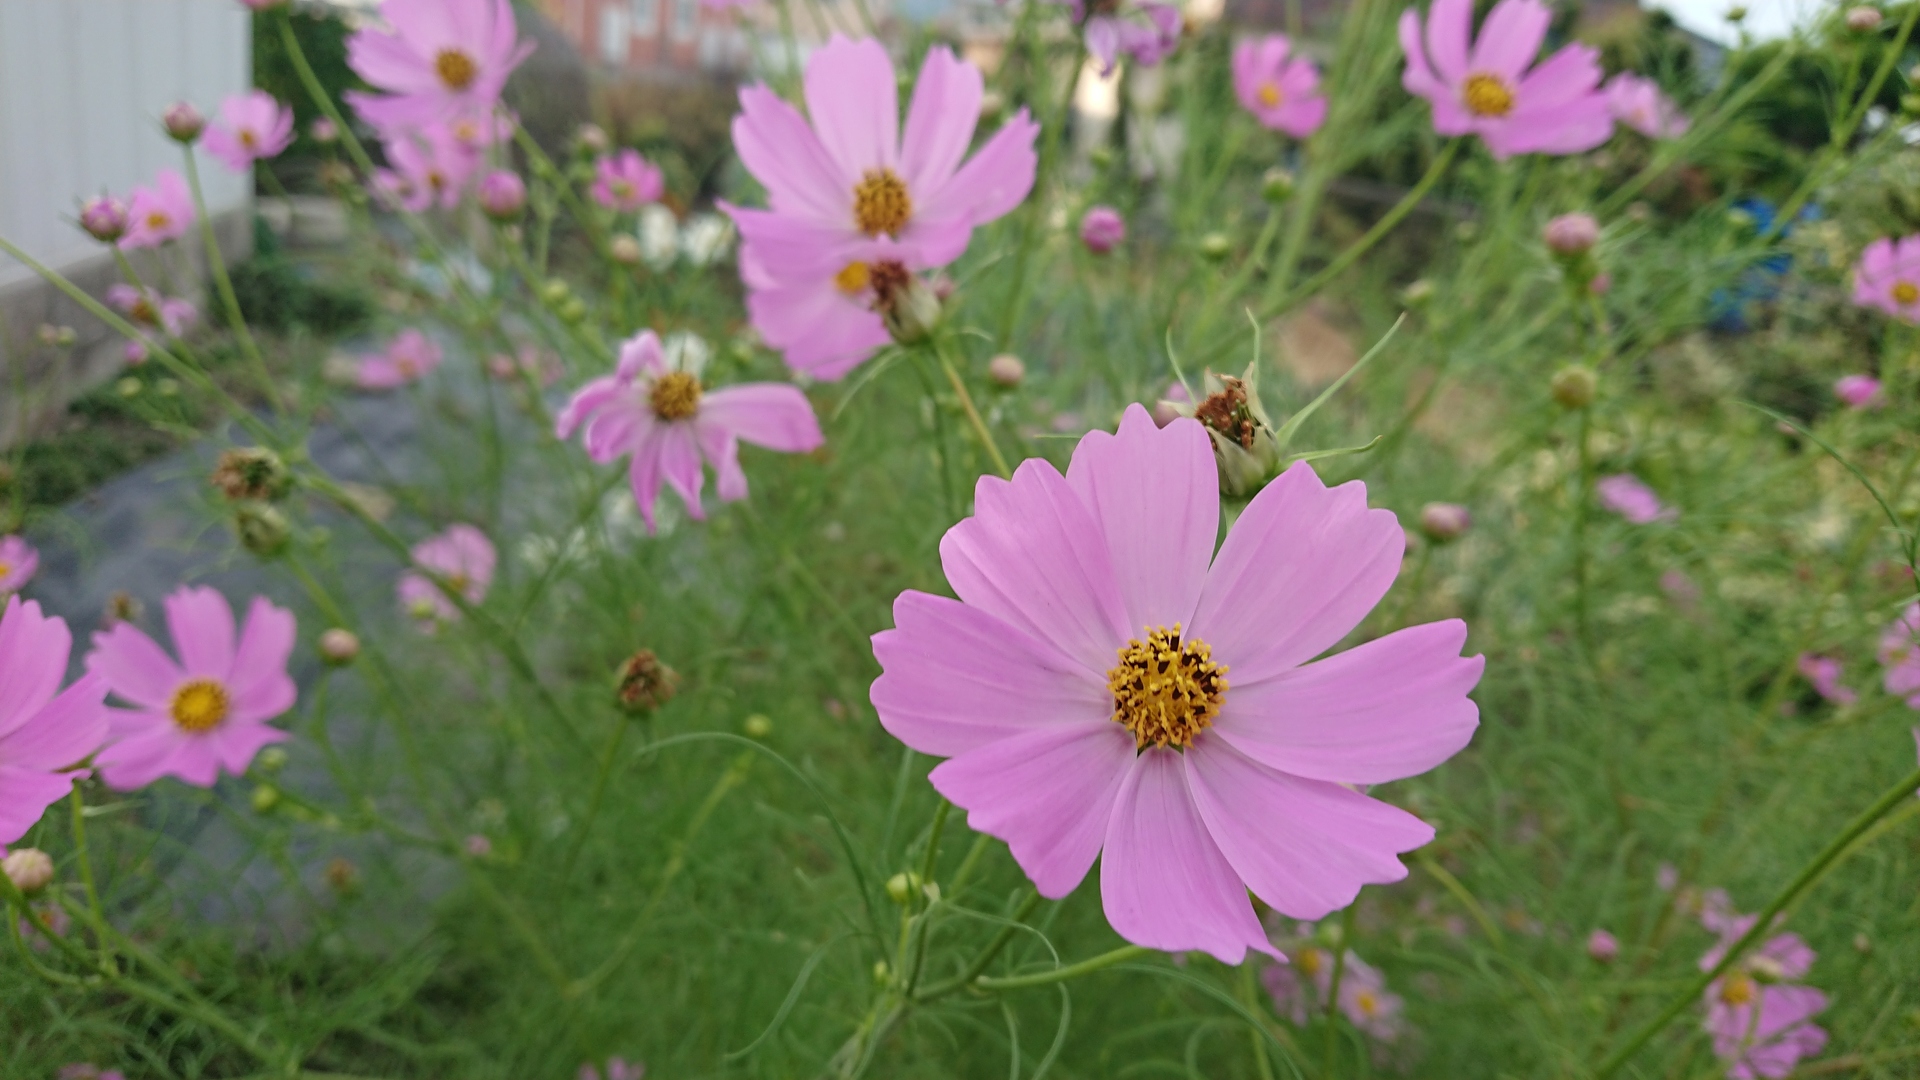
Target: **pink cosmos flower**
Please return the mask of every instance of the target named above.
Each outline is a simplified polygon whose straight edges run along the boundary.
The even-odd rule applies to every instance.
[[[417,132],[402,133],[390,138],[384,145],[386,156],[393,169],[376,171],[375,181],[378,188],[395,205],[410,212],[421,213],[437,205],[448,210],[457,206],[483,159],[477,151],[455,138],[451,129],[443,125],[436,125]]]
[[[527,190],[524,182],[516,173],[505,170],[496,170],[487,174],[478,185],[477,200],[484,213],[494,220],[504,222],[517,219],[525,209],[527,198]]]
[[[1883,677],[1883,687],[1889,694],[1903,698],[1911,708],[1920,709],[1920,647],[1920,602],[1905,609],[1901,615],[1882,632],[1878,649],[1878,658],[1886,670]]]
[[[1120,54],[1125,53],[1142,66],[1154,66],[1175,50],[1184,27],[1179,5],[1147,0],[1092,5],[1096,13],[1089,16],[1086,0],[1071,0],[1075,22],[1083,22],[1085,44],[1090,56],[1100,61],[1102,76],[1112,73]]]
[[[1621,72],[1608,81],[1604,89],[1610,111],[1613,119],[1653,139],[1673,139],[1683,135],[1691,125],[1687,116],[1661,92],[1656,82],[1630,72]]]
[[[1263,126],[1286,133],[1296,139],[1305,139],[1319,129],[1326,117],[1329,102],[1319,92],[1319,74],[1312,62],[1303,57],[1292,56],[1290,40],[1280,33],[1241,42],[1234,50],[1232,60],[1235,91],[1241,103]]]
[[[293,139],[294,113],[266,91],[254,90],[248,93],[230,96],[223,102],[218,119],[207,131],[201,145],[212,156],[237,173],[247,172],[257,160],[273,158],[283,152]]]
[[[797,250],[785,253],[784,278],[768,272],[755,246],[743,246],[739,261],[742,280],[748,289],[746,305],[752,324],[769,346],[782,352],[789,369],[828,382],[844,376],[892,339],[878,309],[883,300],[883,291],[904,284],[915,272],[931,268],[916,253],[883,237],[865,244],[816,251],[810,260]]]
[[[1594,485],[1602,506],[1635,524],[1645,524],[1677,517],[1677,511],[1665,506],[1654,492],[1636,477],[1629,474],[1618,474],[1601,478]]]
[[[1884,404],[1881,381],[1866,374],[1851,374],[1838,379],[1834,386],[1835,395],[1846,405],[1856,410],[1877,409]]]
[[[426,574],[434,575],[471,605],[481,604],[489,590],[498,563],[494,544],[477,527],[457,523],[443,532],[420,542],[411,549],[412,559],[419,570],[405,572],[398,581],[397,590],[403,611],[426,626],[458,620],[461,611]]]
[[[612,1057],[606,1061],[604,1074],[594,1062],[583,1063],[577,1072],[577,1080],[644,1080],[646,1068],[643,1062],[630,1063],[619,1057]]]
[[[39,557],[36,549],[22,538],[16,535],[0,536],[0,598],[19,592],[37,571]]]
[[[1705,1028],[1712,1035],[1714,1054],[1727,1063],[1729,1080],[1780,1080],[1792,1074],[1799,1060],[1817,1055],[1826,1045],[1827,1031],[1810,1021],[1828,1005],[1826,995],[1818,989],[1797,985],[1766,985],[1741,976],[1717,981],[1708,988],[1708,1012]]]
[[[1797,659],[1797,670],[1807,679],[1822,698],[1840,705],[1849,705],[1857,701],[1857,692],[1839,683],[1843,667],[1838,659],[1805,652]]]
[[[196,306],[186,299],[165,297],[154,289],[115,283],[107,291],[107,301],[137,324],[163,330],[169,337],[178,337],[197,322],[199,316]]]
[[[1119,212],[1110,206],[1096,205],[1087,210],[1080,223],[1080,238],[1085,247],[1094,254],[1106,254],[1123,241],[1126,234],[1126,224]]]
[[[1606,141],[1613,128],[1607,97],[1597,92],[1602,76],[1597,50],[1585,44],[1568,44],[1536,67],[1532,66],[1551,21],[1551,9],[1539,0],[1500,0],[1488,15],[1470,51],[1473,0],[1434,0],[1426,24],[1423,44],[1421,16],[1412,8],[1402,14],[1398,33],[1408,60],[1402,83],[1408,91],[1431,102],[1435,131],[1446,136],[1478,134],[1497,160],[1523,153],[1571,154],[1587,151]]]
[[[591,190],[592,196],[600,205],[619,212],[635,212],[645,205],[659,200],[664,193],[664,177],[662,171],[630,147],[615,155],[603,155],[596,163],[595,172],[596,178]]]
[[[1381,1042],[1395,1042],[1404,1032],[1401,1015],[1404,1004],[1399,997],[1386,991],[1384,974],[1358,957],[1352,950],[1346,950],[1337,1006],[1353,1026]],[[1293,952],[1290,963],[1269,965],[1261,971],[1261,980],[1274,1001],[1275,1011],[1288,1016],[1297,1025],[1307,1024],[1312,1008],[1322,1007],[1332,989],[1332,977],[1335,960],[1330,950],[1309,944]],[[1305,987],[1308,982],[1314,987],[1310,996]]]
[[[602,464],[629,456],[630,483],[638,507],[650,533],[656,527],[654,506],[663,482],[673,488],[695,520],[705,520],[700,494],[704,480],[703,459],[714,468],[721,501],[743,500],[748,492],[746,477],[737,459],[740,441],[782,452],[803,453],[819,447],[824,441],[810,402],[798,388],[785,384],[755,383],[710,390],[702,386],[696,353],[683,349],[670,364],[657,335],[649,329],[623,343],[615,373],[591,381],[576,392],[557,418],[556,433],[563,441],[584,425],[583,443],[591,460]]]
[[[373,390],[392,389],[418,381],[436,369],[443,357],[440,346],[420,330],[410,328],[400,332],[383,352],[364,356],[359,360],[355,380],[359,388]]]
[[[1586,946],[1588,954],[1594,960],[1601,963],[1611,963],[1618,957],[1619,945],[1617,938],[1605,929],[1596,928],[1589,935]]]
[[[365,81],[389,97],[349,92],[348,98],[358,112],[378,127],[424,125],[492,112],[512,71],[532,52],[534,43],[518,41],[516,21],[509,0],[384,0],[380,12],[390,31],[370,26],[354,32],[348,40],[348,63]]]
[[[1854,301],[1857,305],[1879,309],[1894,317],[1910,323],[1920,323],[1920,234],[1897,239],[1881,238],[1868,245],[1855,269]]]
[[[82,229],[95,239],[108,244],[117,242],[126,232],[130,224],[129,209],[125,202],[108,195],[102,195],[85,202],[80,209],[78,221]]]
[[[50,805],[69,794],[74,776],[68,772],[96,751],[107,738],[106,682],[95,675],[84,676],[62,691],[72,637],[63,619],[44,616],[38,603],[9,596],[0,617],[0,845],[19,841],[38,821]]]
[[[86,669],[103,677],[114,695],[136,708],[109,710],[112,741],[97,757],[100,774],[110,787],[135,790],[169,774],[193,786],[210,787],[221,771],[241,775],[259,750],[289,737],[267,723],[288,710],[296,700],[296,686],[286,670],[297,630],[293,614],[257,596],[236,639],[234,615],[225,597],[211,588],[182,587],[165,599],[166,618],[179,661],[168,656],[150,637],[125,621],[94,635]]]
[[[154,187],[135,186],[129,198],[129,225],[121,243],[128,248],[151,248],[183,236],[196,219],[197,215],[190,188],[179,172],[164,168],[157,175]]]
[[[908,590],[894,602],[896,628],[873,637],[883,672],[870,694],[885,729],[920,752],[949,759],[932,771],[932,785],[968,813],[971,828],[1003,839],[1043,897],[1068,895],[1100,857],[1103,907],[1112,926],[1130,942],[1167,951],[1201,950],[1234,964],[1250,949],[1277,954],[1254,915],[1247,891],[1289,917],[1315,919],[1350,903],[1362,884],[1401,880],[1407,871],[1395,856],[1433,838],[1425,822],[1350,788],[1424,773],[1464,747],[1479,722],[1470,697],[1485,663],[1459,656],[1467,631],[1459,619],[1411,627],[1314,663],[1307,662],[1345,637],[1384,595],[1400,569],[1405,537],[1392,512],[1368,509],[1360,482],[1328,490],[1305,462],[1295,465],[1255,496],[1215,554],[1220,499],[1211,443],[1199,422],[1182,417],[1160,430],[1142,405],[1132,404],[1115,435],[1095,430],[1082,438],[1064,478],[1042,459],[1023,462],[1012,480],[980,479],[974,516],[949,530],[940,551],[956,600]]]

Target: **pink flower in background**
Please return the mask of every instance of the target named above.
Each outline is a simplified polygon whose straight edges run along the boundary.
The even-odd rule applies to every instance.
[[[106,682],[94,675],[84,676],[62,691],[71,645],[71,635],[63,619],[44,616],[38,603],[9,596],[0,615],[0,844],[14,843],[34,827],[49,806],[68,795],[74,778],[68,771],[99,749],[107,736]]]
[[[169,774],[193,786],[211,787],[220,772],[242,775],[259,749],[289,737],[267,723],[288,710],[296,700],[296,686],[286,670],[297,631],[293,614],[256,596],[237,635],[232,609],[220,593],[210,588],[182,587],[165,599],[166,620],[179,660],[169,657],[150,637],[125,621],[94,635],[86,669],[103,677],[115,696],[136,708],[109,710],[112,741],[96,758],[100,773],[108,785],[119,790],[135,790]]]
[[[315,119],[309,126],[308,132],[311,138],[318,143],[329,144],[337,141],[340,136],[339,126],[334,120],[326,116],[322,116]]]
[[[1843,667],[1842,662],[1834,658],[1804,652],[1797,660],[1797,669],[1811,684],[1819,695],[1826,700],[1842,705],[1849,705],[1857,701],[1857,692],[1839,683]]]
[[[1384,974],[1347,949],[1343,963],[1338,1006],[1351,1025],[1381,1042],[1394,1042],[1405,1032],[1401,1019],[1403,1003],[1399,997],[1386,991]],[[1335,961],[1331,951],[1316,945],[1306,945],[1292,952],[1290,963],[1268,965],[1261,971],[1261,979],[1274,1002],[1275,1011],[1302,1025],[1308,1023],[1311,1006],[1323,1007],[1331,990]],[[1305,983],[1312,983],[1313,994],[1306,993]]]
[[[1826,995],[1818,989],[1797,985],[1767,985],[1742,976],[1716,981],[1707,991],[1708,1011],[1705,1027],[1712,1037],[1714,1054],[1729,1065],[1726,1075],[1732,1080],[1782,1080],[1792,1074],[1799,1060],[1817,1055],[1825,1046],[1829,1035],[1811,1020],[1828,1005]]]
[[[1184,414],[1178,407],[1191,404],[1191,398],[1185,386],[1180,382],[1176,381],[1169,384],[1161,398],[1150,407],[1150,414],[1157,426],[1163,428]]]
[[[1329,103],[1319,92],[1319,73],[1311,61],[1291,54],[1291,43],[1285,35],[1273,34],[1239,43],[1232,56],[1234,87],[1240,102],[1262,125],[1301,140],[1311,135],[1324,123]]]
[[[78,219],[82,229],[95,239],[105,243],[115,243],[126,233],[130,224],[129,207],[119,199],[106,195],[102,195],[84,202],[80,210]]]
[[[1250,949],[1277,954],[1255,917],[1248,891],[1288,917],[1317,918],[1350,903],[1362,885],[1404,878],[1397,854],[1429,842],[1433,829],[1413,816],[1350,788],[1427,772],[1465,746],[1479,721],[1470,697],[1484,660],[1459,656],[1468,631],[1458,619],[1407,628],[1317,662],[1308,662],[1344,638],[1384,596],[1400,569],[1405,535],[1391,512],[1367,509],[1363,484],[1327,489],[1307,463],[1296,464],[1252,499],[1215,555],[1221,502],[1210,440],[1199,423],[1182,417],[1161,430],[1138,403],[1127,408],[1117,435],[1095,430],[1081,439],[1065,477],[1044,460],[1026,460],[1011,481],[980,479],[974,516],[951,528],[940,545],[944,569],[958,600],[907,590],[894,603],[896,628],[873,637],[883,672],[870,694],[885,729],[917,751],[946,759],[930,776],[935,789],[968,812],[970,828],[1003,839],[1043,897],[1067,896],[1100,858],[1103,909],[1123,939],[1163,951],[1201,950],[1234,964]]]
[[[1688,130],[1690,123],[1685,114],[1661,92],[1655,81],[1630,72],[1621,72],[1607,82],[1604,89],[1610,111],[1614,120],[1655,139],[1670,139],[1679,137]]]
[[[1878,409],[1884,405],[1881,381],[1871,376],[1863,374],[1851,374],[1838,379],[1834,386],[1834,393],[1844,404],[1854,409]]]
[[[1087,249],[1095,254],[1107,254],[1124,240],[1126,233],[1126,222],[1119,212],[1110,206],[1096,205],[1087,210],[1080,223],[1080,239]]]
[[[1878,659],[1886,669],[1883,678],[1883,687],[1889,694],[1903,698],[1910,707],[1920,710],[1920,650],[1915,647],[1920,641],[1920,604],[1912,604],[1882,632],[1878,649]]]
[[[440,346],[420,330],[410,328],[400,332],[383,352],[362,357],[359,361],[355,379],[360,388],[374,390],[392,389],[418,381],[437,368],[443,357]]]
[[[19,592],[37,571],[39,559],[37,550],[18,535],[0,536],[0,599],[4,599],[7,595]]]
[[[527,190],[524,182],[516,173],[505,170],[496,170],[487,174],[480,183],[477,190],[477,200],[484,213],[495,220],[504,222],[517,219],[525,209],[527,198]]]
[[[1422,20],[1415,9],[1404,11],[1399,26],[1400,41],[1408,59],[1402,82],[1408,91],[1431,102],[1435,132],[1446,136],[1478,134],[1497,160],[1524,153],[1571,154],[1593,149],[1609,138],[1613,123],[1607,97],[1597,91],[1602,78],[1597,49],[1577,42],[1564,47],[1537,66],[1532,65],[1551,23],[1551,9],[1539,0],[1502,0],[1492,8],[1470,48],[1474,0],[1434,0],[1422,35]]]
[[[199,314],[195,305],[185,299],[164,297],[154,289],[115,283],[107,291],[107,301],[137,324],[163,330],[168,336],[178,337],[197,322]]]
[[[613,1057],[606,1060],[604,1073],[594,1062],[583,1063],[578,1070],[576,1080],[644,1080],[646,1069],[644,1063],[628,1063],[624,1058]]]
[[[798,250],[786,253],[784,276],[776,277],[763,266],[757,249],[750,245],[740,251],[740,274],[749,291],[745,302],[752,324],[769,346],[782,352],[786,364],[796,372],[827,381],[840,379],[892,339],[877,308],[882,301],[880,286],[890,287],[929,267],[912,252],[883,237],[865,244],[816,251],[809,262]]]
[[[294,121],[293,112],[264,90],[254,90],[248,93],[231,96],[224,101],[217,120],[206,132],[201,145],[209,154],[235,172],[247,172],[255,161],[272,158],[283,152],[292,141]]]
[[[715,469],[718,495],[723,502],[746,498],[748,481],[737,460],[740,441],[787,453],[809,452],[824,443],[811,403],[798,388],[785,384],[755,383],[710,390],[703,387],[692,352],[684,349],[671,365],[655,332],[646,330],[622,344],[616,373],[596,379],[576,391],[557,419],[555,432],[563,441],[584,426],[583,443],[591,460],[603,464],[628,456],[631,491],[650,532],[656,527],[655,503],[663,482],[680,496],[694,520],[705,520],[700,494],[704,482],[703,459]]]
[[[1618,957],[1619,945],[1617,938],[1605,929],[1596,928],[1590,934],[1587,940],[1586,949],[1589,956],[1594,960],[1601,963],[1611,963]]]
[[[163,169],[158,173],[153,187],[136,186],[129,197],[129,223],[121,244],[128,248],[151,248],[184,235],[197,216],[190,188],[180,173],[170,169]]]
[[[376,127],[423,126],[467,116],[491,114],[512,71],[533,51],[533,42],[520,43],[510,0],[385,0],[379,12],[391,31],[370,25],[353,33],[347,41],[348,64],[365,81],[389,97],[349,91],[348,100]]]
[[[454,621],[460,617],[460,610],[427,575],[434,575],[449,589],[463,597],[471,605],[479,605],[488,593],[497,566],[497,554],[493,544],[478,528],[465,524],[455,524],[446,530],[415,545],[410,551],[417,569],[405,572],[398,581],[397,591],[403,611],[423,623]]]
[[[439,125],[418,132],[397,134],[385,143],[385,152],[392,169],[376,171],[375,183],[398,207],[414,213],[423,212],[437,205],[447,210],[456,207],[483,160],[479,153],[455,139],[449,128]]]
[[[1881,238],[1869,243],[1855,269],[1854,302],[1858,305],[1877,309],[1909,323],[1920,322],[1920,234],[1897,239]]]
[[[1154,66],[1175,50],[1181,37],[1183,21],[1178,5],[1147,0],[1134,0],[1092,5],[1095,14],[1089,15],[1086,0],[1071,0],[1075,22],[1083,21],[1085,42],[1088,54],[1100,62],[1103,76],[1111,73],[1123,52],[1142,66]]]
[[[1601,505],[1634,524],[1648,524],[1656,521],[1671,520],[1678,516],[1677,511],[1665,506],[1654,492],[1636,477],[1629,474],[1619,474],[1600,478],[1594,486]]]
[[[648,203],[659,201],[665,190],[663,172],[633,149],[624,149],[617,154],[603,156],[596,162],[594,183],[591,189],[592,196],[600,205],[619,212],[635,212]]]

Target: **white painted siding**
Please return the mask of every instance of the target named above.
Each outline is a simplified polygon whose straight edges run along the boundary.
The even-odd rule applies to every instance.
[[[173,102],[188,99],[211,117],[225,97],[251,85],[249,13],[236,0],[0,0],[0,234],[58,268],[99,253],[100,248],[72,224],[78,199],[105,191],[124,196],[133,185],[149,183],[161,167],[181,168],[180,150],[159,129],[158,116]],[[239,207],[249,198],[248,182],[202,155],[198,161],[213,214]],[[0,256],[0,288],[31,276],[24,267]]]

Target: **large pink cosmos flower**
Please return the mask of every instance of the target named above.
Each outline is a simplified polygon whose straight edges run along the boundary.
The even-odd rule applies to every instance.
[[[197,322],[200,313],[192,302],[181,298],[166,297],[154,289],[123,284],[114,284],[107,289],[107,301],[137,324],[164,331],[169,337],[178,337]]]
[[[1201,950],[1236,964],[1249,948],[1275,954],[1248,900],[1248,890],[1284,915],[1313,920],[1350,903],[1361,886],[1405,877],[1397,854],[1426,844],[1434,831],[1416,817],[1353,789],[1430,770],[1466,745],[1479,719],[1470,697],[1484,660],[1459,656],[1468,631],[1459,619],[1416,626],[1311,663],[1355,628],[1386,592],[1400,569],[1405,535],[1392,512],[1368,509],[1360,482],[1330,489],[1302,462],[1258,493],[1215,554],[1220,499],[1211,442],[1199,422],[1180,417],[1160,430],[1140,404],[1128,406],[1117,434],[1095,431],[1082,438],[1064,478],[1042,459],[1023,462],[1011,481],[983,477],[976,490],[976,514],[947,532],[940,549],[955,600],[908,590],[894,604],[896,628],[873,637],[883,672],[870,694],[885,729],[917,751],[949,759],[931,772],[933,786],[968,813],[971,828],[1004,839],[1043,897],[1067,896],[1100,857],[1102,902],[1111,925],[1130,942],[1167,951]]]
[[[1412,8],[1403,13],[1398,32],[1408,60],[1402,83],[1408,91],[1431,102],[1435,130],[1442,135],[1478,134],[1497,160],[1521,153],[1573,154],[1592,149],[1610,137],[1613,123],[1606,96],[1597,92],[1602,76],[1597,50],[1583,43],[1568,44],[1536,67],[1532,67],[1551,21],[1551,10],[1540,0],[1500,0],[1488,15],[1469,51],[1474,0],[1433,0],[1422,43],[1421,16]]]
[[[223,103],[217,120],[206,132],[200,145],[212,156],[235,172],[247,172],[255,161],[272,158],[283,152],[292,141],[295,114],[266,91],[254,90],[248,93],[230,96]]]
[[[595,171],[596,178],[591,190],[592,197],[602,206],[621,212],[634,212],[649,203],[658,201],[664,193],[664,177],[662,171],[630,147],[615,155],[604,155],[597,161]]]
[[[426,574],[432,574],[471,605],[482,603],[490,588],[498,561],[495,547],[482,531],[469,524],[454,524],[446,530],[415,545],[411,550],[412,559],[422,572],[408,571],[398,580],[397,591],[403,611],[429,628],[437,622],[449,622],[460,618],[460,610]]]
[[[1691,125],[1687,116],[1661,92],[1656,82],[1630,72],[1621,72],[1608,81],[1604,89],[1611,114],[1615,120],[1653,139],[1673,139],[1683,135]]]
[[[376,390],[392,389],[418,381],[436,369],[444,356],[439,345],[419,329],[410,328],[399,332],[382,352],[360,357],[354,377],[356,385],[363,389]]]
[[[702,386],[697,361],[684,349],[671,365],[656,334],[648,329],[623,343],[615,373],[592,381],[577,391],[556,419],[556,433],[563,441],[584,425],[583,442],[591,460],[604,464],[628,456],[632,492],[649,532],[655,528],[655,503],[663,481],[678,493],[692,518],[705,520],[700,496],[704,480],[703,459],[716,470],[716,488],[722,502],[743,499],[748,494],[747,479],[737,459],[740,441],[791,454],[812,451],[824,441],[810,402],[798,388],[786,384],[754,383],[709,390]]]
[[[348,98],[360,114],[379,127],[422,126],[454,119],[491,114],[512,71],[533,51],[533,42],[520,43],[510,0],[385,0],[380,11],[391,32],[370,26],[355,32],[348,40],[348,64],[368,83],[390,97],[349,92]]]
[[[126,248],[151,248],[183,236],[196,220],[197,215],[190,188],[181,174],[171,169],[163,169],[158,173],[153,187],[135,186],[129,198],[129,222],[127,230],[119,243]]]
[[[136,708],[109,710],[112,741],[97,757],[100,774],[109,786],[121,790],[137,789],[169,775],[194,786],[211,787],[221,771],[241,775],[259,750],[289,737],[267,723],[287,711],[296,701],[296,686],[286,670],[297,630],[293,614],[257,596],[237,637],[233,612],[226,599],[213,588],[186,586],[165,598],[166,620],[180,661],[168,656],[151,638],[126,621],[95,635],[85,666],[105,679],[113,694]]]
[[[1323,124],[1329,107],[1326,98],[1319,93],[1319,74],[1312,62],[1303,57],[1291,55],[1291,43],[1285,35],[1275,34],[1242,42],[1235,48],[1232,59],[1234,85],[1239,101],[1263,126],[1303,140],[1312,134]]]
[[[100,747],[107,737],[106,681],[89,674],[62,691],[72,637],[64,620],[44,616],[38,603],[9,596],[0,619],[0,846],[24,837],[49,806],[69,793],[73,778],[69,771]]]
[[[1861,306],[1875,308],[1909,323],[1920,323],[1920,234],[1897,239],[1881,238],[1868,245],[1855,269],[1854,303]]]
[[[37,550],[22,538],[16,535],[0,536],[0,599],[17,592],[33,577],[38,568],[39,556]]]

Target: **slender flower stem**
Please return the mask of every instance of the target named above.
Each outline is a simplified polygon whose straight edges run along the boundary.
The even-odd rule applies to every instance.
[[[921,1003],[934,1000],[969,987],[1004,949],[1020,929],[1019,925],[1039,903],[1040,897],[1037,892],[1030,892],[1010,917],[1009,925],[1005,925],[959,976],[934,984],[916,996],[915,1001]]]
[[[1341,274],[1397,226],[1424,198],[1450,166],[1464,144],[1464,138],[1454,138],[1438,153],[1421,179],[1363,235],[1344,250],[1331,262],[1297,288],[1289,290],[1263,314],[1269,317],[1279,314],[1300,301],[1309,298]]]
[[[1011,479],[1012,470],[1002,454],[958,371],[944,347],[935,347],[935,353],[971,425],[987,452],[1000,476],[1005,479]]]
[[[1240,968],[1238,987],[1241,1003],[1249,1013],[1264,1017],[1264,1011],[1260,1005],[1254,964],[1244,963]],[[1257,1025],[1250,1025],[1251,1047],[1258,1080],[1275,1080],[1274,1074],[1267,1050],[1265,1032]]]
[[[104,925],[106,921],[100,900],[86,838],[85,817],[85,805],[79,781],[75,779],[70,790],[71,815],[76,858],[79,865],[84,891],[93,920],[98,925]],[[102,966],[111,966],[111,953],[104,938],[96,937],[96,945],[101,951]]]
[[[278,388],[242,311],[222,254],[204,195],[193,146],[182,146],[186,174],[197,213],[199,228],[206,251],[208,269],[227,314],[230,327],[260,382],[262,391],[276,412],[284,411]]]
[[[1030,975],[998,978],[976,978],[972,985],[981,990],[1001,992],[1053,984],[1077,978],[1117,964],[1151,954],[1153,950],[1138,945],[1128,945],[1075,964],[1049,971]]]
[[[1323,1043],[1322,1076],[1335,1076],[1333,1065],[1337,1044],[1339,995],[1346,969],[1346,962],[1353,929],[1354,911],[1358,901],[1348,905],[1342,912],[1340,939],[1335,953],[1326,1000],[1322,1003],[1326,1024]]]
[[[1589,627],[1589,568],[1587,535],[1592,492],[1591,427],[1591,404],[1580,410],[1577,435],[1578,471],[1573,509],[1574,574],[1576,594],[1576,629],[1583,648],[1591,648]]]
[[[1718,964],[1689,981],[1657,1016],[1637,1030],[1621,1047],[1602,1061],[1593,1074],[1593,1080],[1605,1080],[1620,1070],[1642,1047],[1698,999],[1708,986],[1733,966],[1749,948],[1774,931],[1773,919],[1816,883],[1848,853],[1856,840],[1920,789],[1920,770],[1915,770],[1893,785],[1839,833],[1756,915],[1751,929],[1729,948]]]
[[[1001,326],[995,340],[999,349],[1009,349],[1020,316],[1024,310],[1029,281],[1029,267],[1040,236],[1046,183],[1056,165],[1064,129],[1078,81],[1087,55],[1083,33],[1076,33],[1072,50],[1073,60],[1051,114],[1042,120],[1042,138],[1033,186],[1031,190],[1014,262],[1012,286],[1004,311]],[[1044,47],[1040,52],[1043,69],[1045,52]]]
[[[559,879],[559,887],[564,887],[570,877],[600,811],[608,783],[621,746],[631,725],[624,717],[616,718],[613,732],[602,754],[586,814],[579,825],[579,829],[564,861]]]

